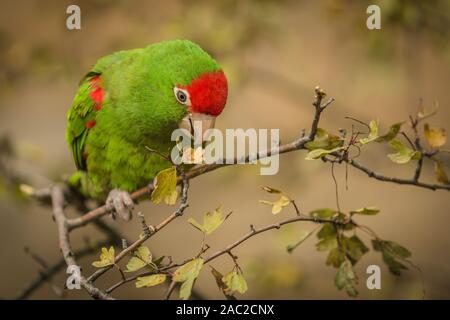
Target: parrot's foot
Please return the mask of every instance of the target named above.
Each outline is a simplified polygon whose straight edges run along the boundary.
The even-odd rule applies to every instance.
[[[111,210],[112,216],[114,219],[116,214],[118,214],[120,218],[124,219],[125,221],[129,221],[132,216],[132,211],[134,207],[134,203],[129,193],[125,191],[117,189],[112,189],[107,198],[106,203],[107,207]]]

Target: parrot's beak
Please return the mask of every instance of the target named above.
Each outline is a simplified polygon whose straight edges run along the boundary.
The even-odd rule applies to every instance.
[[[202,142],[206,140],[209,135],[207,131],[209,129],[213,129],[215,125],[215,121],[216,117],[210,115],[199,113],[190,113],[184,118],[180,121],[179,126],[180,128],[188,130],[193,137],[195,132],[201,131],[202,138]]]

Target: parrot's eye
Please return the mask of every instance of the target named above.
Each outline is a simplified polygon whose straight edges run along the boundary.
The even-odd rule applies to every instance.
[[[174,93],[176,98],[179,103],[189,106],[191,105],[189,93],[188,91],[177,87],[174,87]]]

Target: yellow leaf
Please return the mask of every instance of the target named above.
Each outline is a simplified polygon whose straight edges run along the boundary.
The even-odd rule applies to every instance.
[[[169,205],[175,205],[178,195],[176,188],[177,180],[176,167],[172,166],[172,167],[163,170],[158,173],[155,178],[155,188],[151,195],[151,201],[156,204],[163,202]]]
[[[225,275],[222,279],[222,280],[227,286],[230,291],[236,291],[242,294],[246,292],[248,288],[246,281],[242,274],[237,272],[238,271],[232,271]]]
[[[223,275],[217,270],[214,267],[210,266],[212,275],[214,276],[216,283],[218,287],[222,292],[228,300],[236,300],[236,299],[230,291],[227,286],[223,281]]]
[[[218,208],[212,212],[208,212],[204,215],[203,220],[203,224],[198,223],[195,219],[191,218],[188,219],[188,222],[195,227],[206,234],[210,234],[215,230],[222,224],[225,219],[222,215],[222,207]]]
[[[134,256],[130,259],[126,266],[126,268],[125,272],[133,272],[138,270],[152,263],[152,256],[147,246],[141,245],[141,246],[137,248],[134,252]]]
[[[424,131],[425,137],[429,145],[434,148],[438,148],[445,144],[446,142],[446,134],[445,129],[441,128],[435,128],[431,127],[427,124],[425,124],[424,127]]]
[[[196,278],[197,278],[203,266],[204,260],[201,258],[196,258],[187,263],[180,267],[173,273],[172,280],[176,282],[183,282],[180,288],[180,298],[184,300],[188,299],[191,293],[192,288]]]
[[[435,160],[434,163],[434,170],[436,174],[436,178],[438,182],[445,184],[450,184],[450,182],[442,164],[437,160]]]
[[[392,161],[399,164],[403,164],[407,163],[411,160],[416,160],[420,159],[422,155],[419,151],[415,151],[409,148],[402,144],[399,140],[394,139],[389,142],[389,144],[393,149],[397,151],[397,153],[392,154],[388,154],[388,156],[391,160]]]
[[[93,266],[99,268],[105,267],[111,265],[115,264],[115,252],[114,247],[111,246],[109,250],[107,248],[103,247],[102,247],[100,256],[100,260],[92,263]]]
[[[378,123],[374,120],[373,120],[369,123],[370,131],[370,132],[367,138],[363,138],[358,141],[362,144],[366,144],[371,142],[377,139],[378,137]]]
[[[189,298],[191,294],[192,288],[194,284],[195,279],[193,279],[189,278],[189,279],[182,283],[181,287],[180,288],[179,295],[180,299],[185,300],[189,299]]]
[[[272,207],[272,214],[279,214],[277,213],[281,212],[282,208],[290,204],[291,202],[291,200],[287,197],[283,195],[276,201],[274,202],[271,201],[261,200],[258,201],[262,204],[271,205]]]
[[[166,275],[164,274],[153,274],[155,275],[151,275],[142,277],[138,277],[136,282],[135,284],[136,288],[146,287],[150,287],[155,286],[162,283],[166,280]]]
[[[173,274],[172,280],[176,282],[183,282],[189,279],[190,278],[196,278],[200,272],[201,269],[203,265],[204,260],[201,258],[197,258],[188,262],[182,266],[177,269]]]

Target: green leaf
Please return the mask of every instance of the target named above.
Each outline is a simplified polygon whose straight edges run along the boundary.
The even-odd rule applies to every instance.
[[[392,241],[385,241],[384,246],[388,248],[387,249],[395,255],[404,259],[408,258],[411,256],[411,252],[406,248],[397,243],[396,243]]]
[[[393,274],[397,276],[401,275],[401,271],[403,270],[407,270],[408,269],[404,264],[399,261],[391,254],[387,252],[383,251],[382,254],[383,260],[388,267],[389,271]]]
[[[332,209],[326,208],[322,208],[324,209],[317,209],[313,211],[310,212],[310,216],[313,217],[317,218],[324,219],[330,218],[337,214],[338,212]]]
[[[201,270],[203,266],[204,260],[201,258],[197,258],[188,262],[179,268],[173,273],[172,280],[176,282],[182,282],[180,289],[180,298],[184,300],[189,299],[193,285]]]
[[[155,187],[151,195],[151,201],[156,204],[163,202],[169,205],[175,205],[178,195],[176,188],[177,182],[177,178],[176,167],[172,166],[159,172],[154,179]]]
[[[216,283],[218,287],[222,292],[227,299],[228,300],[236,300],[236,299],[232,293],[228,288],[226,284],[222,281],[223,276],[219,271],[214,268],[215,267],[210,266],[212,275],[214,276]]]
[[[134,256],[128,261],[125,272],[133,272],[138,270],[144,267],[149,265],[153,265],[152,260],[152,256],[148,247],[141,245],[136,249],[133,253]]]
[[[335,238],[326,238],[324,239],[323,239],[316,244],[316,249],[319,251],[326,251],[331,250],[337,247],[338,245],[337,239]]]
[[[368,252],[369,250],[366,246],[360,239],[360,238],[355,235],[353,235],[353,236],[349,238],[345,237],[342,237],[341,241],[346,255],[348,257],[352,264],[356,264],[364,254]]]
[[[374,120],[372,120],[369,124],[370,130],[369,134],[367,138],[363,138],[359,139],[359,142],[364,145],[365,144],[369,143],[376,140],[378,137],[378,125],[376,121]]]
[[[98,261],[94,261],[91,265],[98,268],[102,268],[107,266],[112,265],[115,263],[115,252],[114,247],[111,246],[108,251],[108,249],[104,247],[101,248],[100,260]]]
[[[450,184],[449,178],[448,177],[445,171],[443,166],[440,161],[436,160],[434,160],[434,169],[436,176],[436,180],[441,183],[446,184]]]
[[[311,231],[305,230],[300,230],[299,234],[299,238],[296,243],[288,245],[287,247],[287,251],[290,253],[292,253],[295,248],[296,248],[306,240],[312,233]]]
[[[315,136],[314,140],[309,142],[305,144],[305,146],[308,150],[323,149],[328,150],[333,149],[338,147],[342,147],[344,140],[338,136],[327,133],[324,129],[318,128]]]
[[[272,214],[278,214],[280,211],[281,213],[282,208],[285,207],[291,203],[291,200],[287,197],[283,195],[281,195],[281,197],[276,201],[275,202],[263,200],[259,200],[260,203],[272,206]]]
[[[188,219],[188,222],[193,226],[208,235],[212,233],[215,230],[223,223],[225,219],[226,218],[222,216],[222,207],[218,207],[217,209],[212,212],[208,212],[204,215],[203,220],[203,224],[198,223],[195,219],[191,218]]]
[[[346,256],[344,252],[338,247],[337,247],[330,250],[326,260],[326,265],[331,265],[336,268],[339,268],[341,264],[345,261]]]
[[[374,250],[382,253],[383,260],[388,267],[390,272],[395,275],[400,275],[402,270],[407,270],[408,268],[403,264],[411,255],[410,251],[404,247],[392,241],[387,241],[383,240],[373,239],[372,244]]]
[[[336,236],[337,231],[335,226],[331,223],[325,223],[321,228],[317,234],[317,237],[320,239],[324,239],[333,237],[337,237]]]
[[[238,292],[242,294],[246,292],[248,288],[247,284],[245,279],[241,273],[234,270],[226,274],[222,279],[222,280],[226,285],[228,289],[232,292]]]
[[[357,296],[358,292],[355,287],[357,282],[357,278],[353,270],[351,262],[347,260],[342,262],[337,272],[335,279],[335,283],[336,287],[340,290],[344,289],[349,296],[353,297]]]
[[[390,141],[396,137],[400,130],[404,122],[400,122],[392,125],[389,130],[386,134],[381,136],[376,139],[376,142],[383,142]]]
[[[427,143],[433,148],[438,148],[445,144],[446,142],[446,133],[444,128],[438,128],[430,127],[429,124],[425,124],[424,127],[424,133]]]
[[[350,212],[351,215],[355,214],[366,215],[375,215],[380,212],[377,208],[373,207],[364,207]]]
[[[344,149],[343,147],[337,147],[337,148],[326,150],[328,149],[315,149],[309,152],[305,158],[305,160],[315,160],[320,158],[328,154]]]
[[[411,160],[417,160],[421,158],[421,154],[419,151],[415,151],[407,147],[402,143],[398,140],[394,139],[395,140],[390,141],[389,145],[395,150],[398,152],[393,154],[388,154],[388,156],[391,160],[392,161],[399,164],[403,164],[407,163]]]
[[[164,274],[153,274],[155,275],[151,275],[142,277],[138,277],[136,282],[135,284],[136,288],[149,287],[155,286],[162,283],[166,280],[166,275]]]

